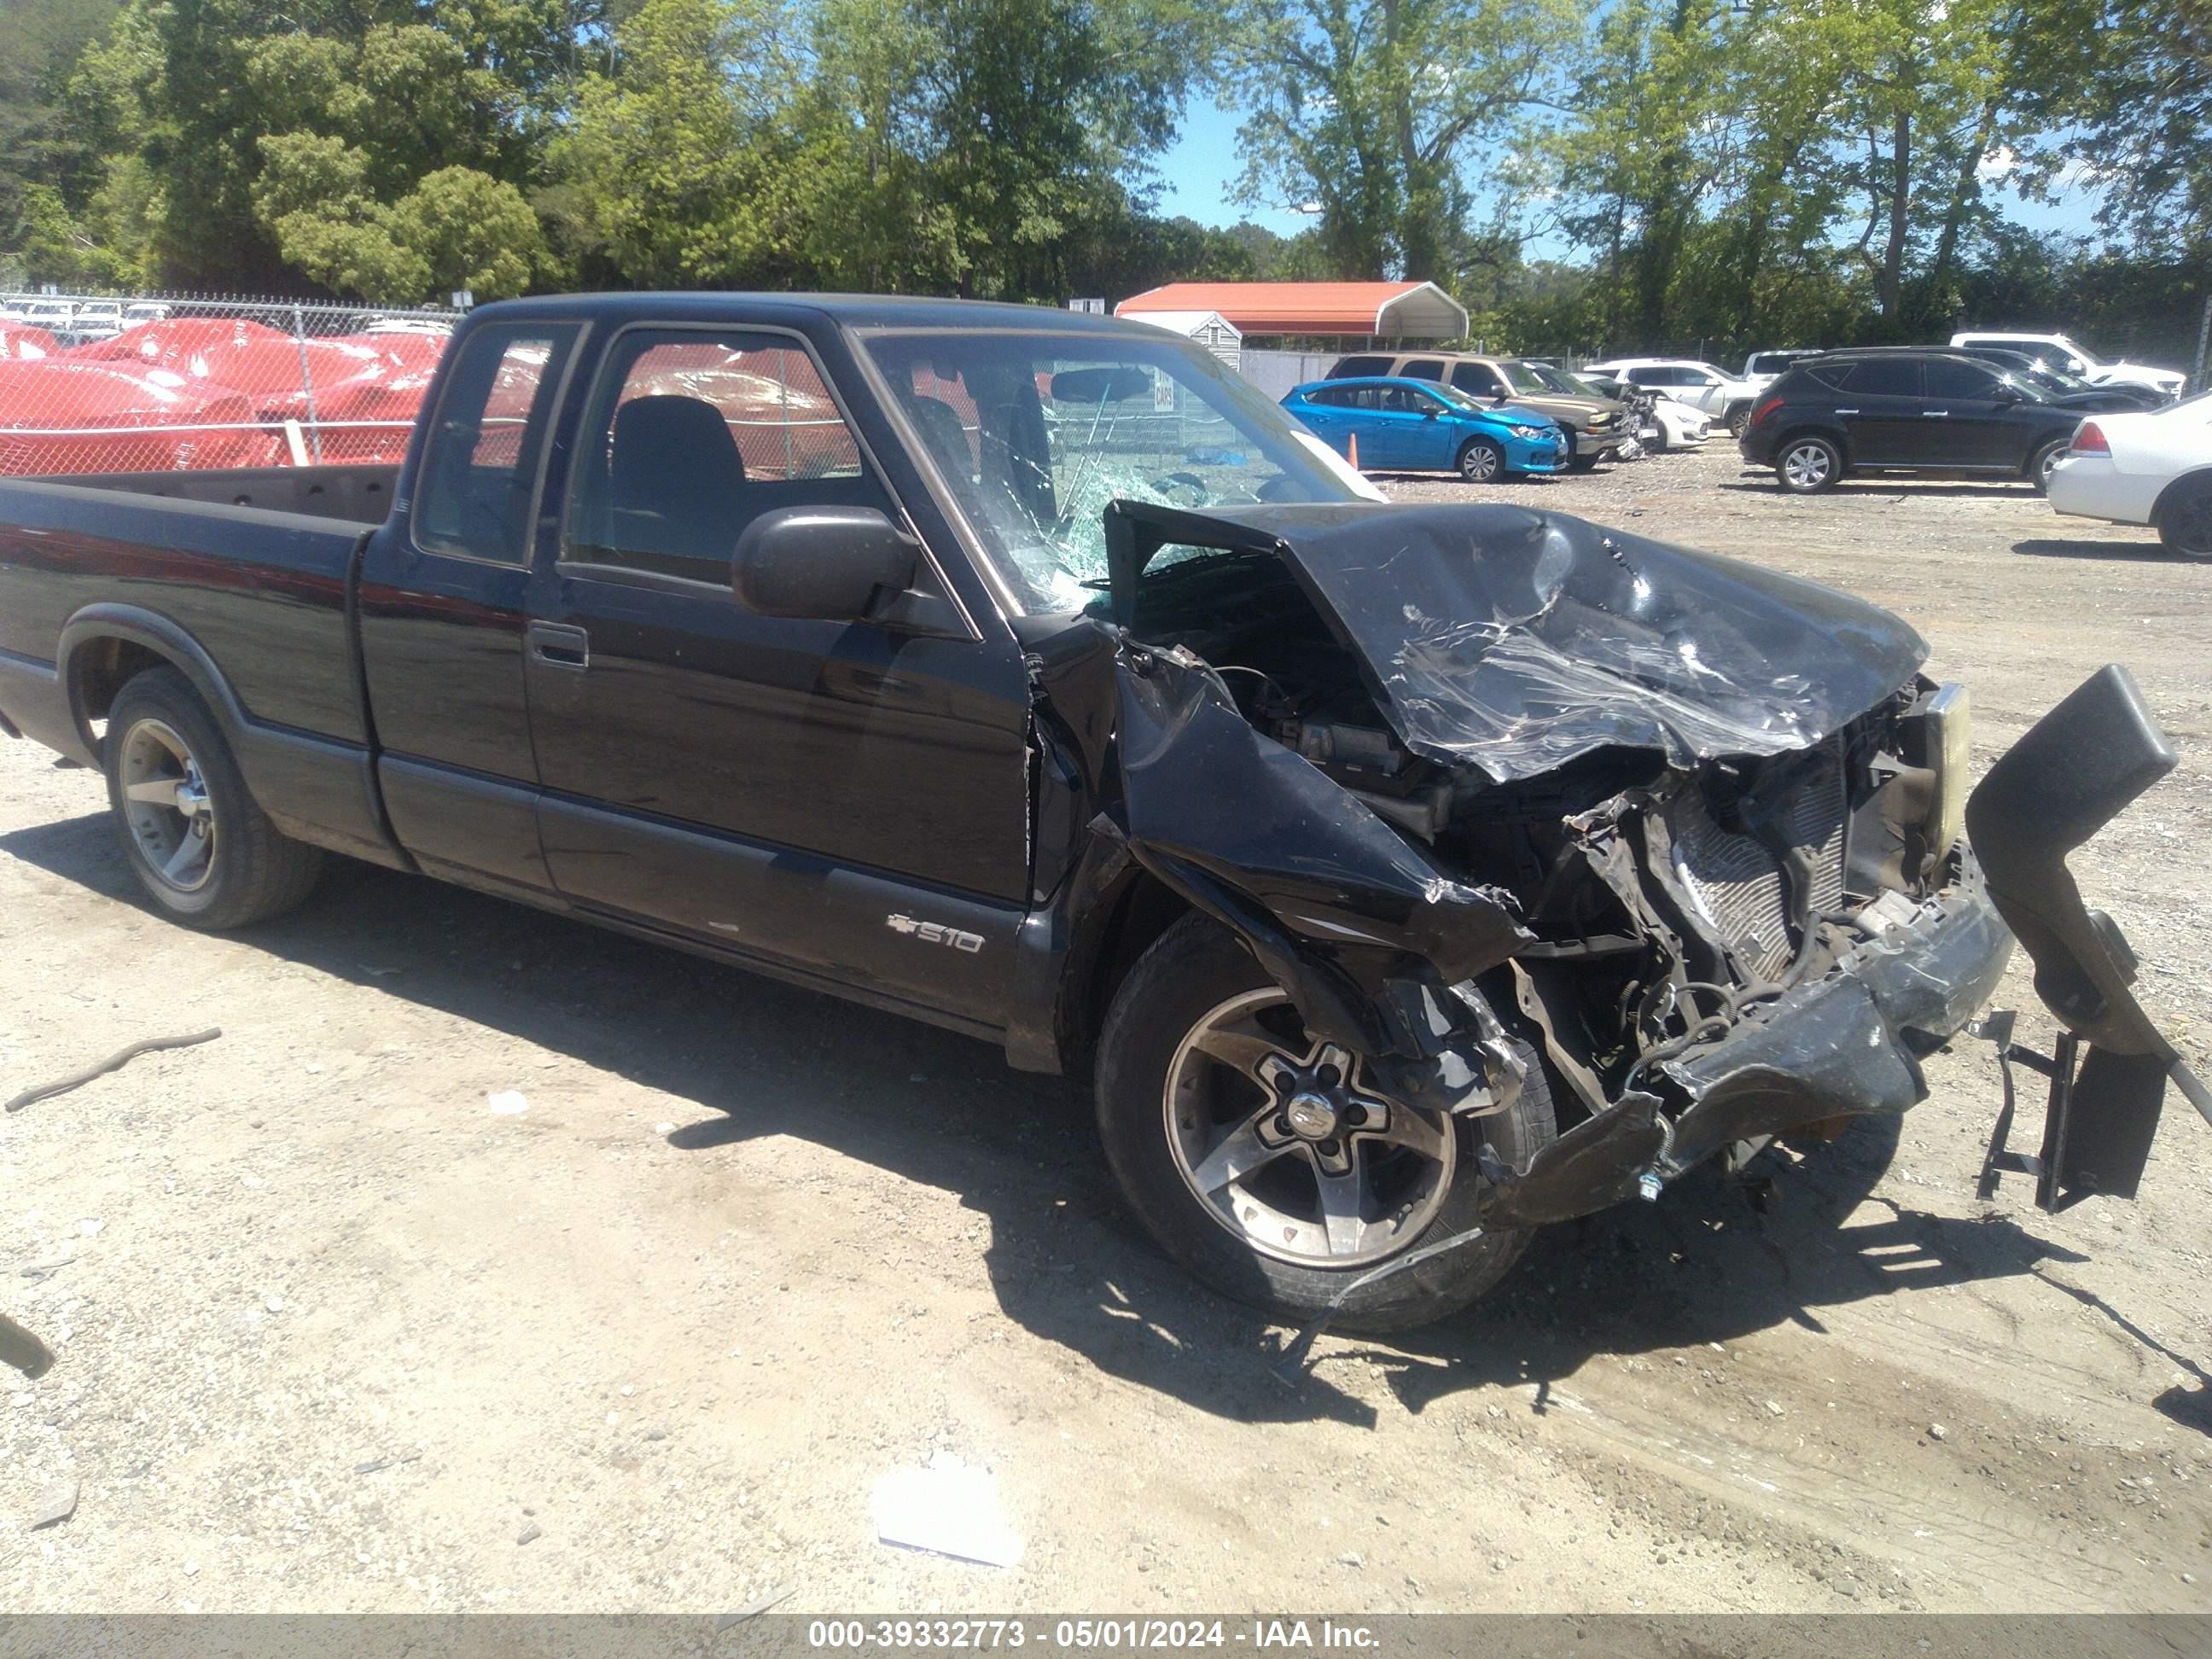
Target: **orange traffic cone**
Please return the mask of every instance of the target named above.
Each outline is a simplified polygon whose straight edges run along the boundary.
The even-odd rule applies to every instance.
[[[1349,464],[1356,471],[1359,467],[1357,434],[1347,434]]]

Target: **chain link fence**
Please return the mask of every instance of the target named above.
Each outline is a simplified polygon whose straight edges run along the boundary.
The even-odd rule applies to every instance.
[[[459,313],[198,295],[0,295],[0,476],[55,476],[264,466],[398,463]]]

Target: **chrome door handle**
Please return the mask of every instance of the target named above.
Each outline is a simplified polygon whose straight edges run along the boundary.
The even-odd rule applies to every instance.
[[[584,672],[589,665],[588,635],[583,629],[569,625],[533,623],[527,627],[526,640],[532,658],[547,666],[571,672]]]
[[[1855,408],[1838,408],[1834,412],[1838,416],[1856,416],[1861,412],[1859,409]]]
[[[1946,418],[1952,412],[1948,410],[1923,410],[1923,418]]]

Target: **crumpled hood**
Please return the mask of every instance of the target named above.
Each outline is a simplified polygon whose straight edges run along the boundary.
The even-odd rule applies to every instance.
[[[1763,756],[1811,746],[1901,687],[1927,657],[1926,643],[1901,619],[1870,604],[1761,567],[1668,545],[1570,517],[1505,506],[1413,506],[1324,503],[1197,514],[1121,501],[1106,514],[1115,617],[1126,628],[1135,624],[1138,579],[1150,556],[1165,544],[1274,551],[1290,565],[1333,630],[1359,659],[1382,714],[1412,751],[1445,764],[1470,764],[1499,782],[1534,776],[1607,745],[1656,750],[1677,767],[1724,755]]]

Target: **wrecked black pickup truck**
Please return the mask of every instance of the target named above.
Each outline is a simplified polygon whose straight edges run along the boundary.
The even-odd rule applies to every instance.
[[[242,927],[301,902],[328,851],[507,895],[996,1041],[1018,1067],[1095,1074],[1104,1155],[1151,1235],[1212,1286],[1281,1314],[1387,1328],[1442,1316],[1497,1282],[1535,1225],[1644,1197],[1705,1158],[1745,1159],[1777,1136],[1909,1107],[1925,1092],[1919,1060],[1973,1020],[2020,940],[2064,1030],[2045,1140],[2031,1156],[1993,1147],[1990,1176],[2031,1171],[2044,1201],[2134,1191],[2169,1080],[2204,1097],[2133,999],[2125,942],[2078,894],[2063,860],[2175,759],[2123,670],[2095,675],[2000,760],[1969,799],[1966,694],[1923,677],[1924,643],[1893,616],[1796,580],[1519,507],[1389,507],[1321,443],[1195,348],[1144,326],[1021,308],[910,300],[640,295],[520,301],[479,310],[457,331],[404,465],[0,483],[0,726],[104,769],[122,849],[156,908],[188,925]]]

